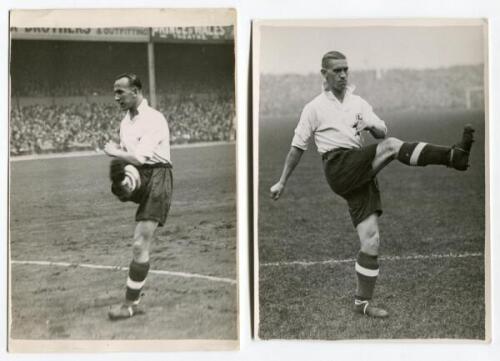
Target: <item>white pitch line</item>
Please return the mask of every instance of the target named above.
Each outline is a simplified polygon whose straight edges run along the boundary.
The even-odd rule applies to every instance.
[[[124,271],[128,271],[128,267],[114,266],[99,265],[91,264],[82,264],[63,262],[39,261],[28,261],[12,260],[11,263],[14,264],[20,264],[33,265],[48,266],[71,267],[77,267],[95,269],[102,269]],[[149,270],[149,273],[187,278],[193,278],[204,279],[216,282],[222,282],[232,284],[237,284],[236,280],[226,278],[203,275],[194,273],[180,272],[161,270]]]
[[[478,257],[483,256],[483,253],[472,253],[467,252],[463,253],[457,254],[452,253],[446,254],[413,255],[403,256],[383,256],[379,257],[379,260],[386,261],[417,260],[452,258],[459,258]],[[356,261],[353,257],[348,259],[334,259],[319,261],[302,261],[280,262],[261,263],[260,266],[263,267],[296,266],[301,266],[305,267],[317,265],[336,264],[348,263],[352,263]]]

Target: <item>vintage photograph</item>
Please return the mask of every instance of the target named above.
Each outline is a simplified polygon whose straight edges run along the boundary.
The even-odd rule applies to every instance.
[[[255,321],[258,339],[334,340],[385,339],[426,340],[430,339],[489,340],[488,233],[485,221],[488,205],[485,201],[485,144],[487,140],[487,24],[485,20],[415,20],[256,21],[253,25],[253,88],[254,163]]]
[[[129,351],[238,349],[238,335],[236,204],[235,11],[230,9],[178,10],[110,10],[12,11],[10,25],[10,127],[9,351]]]

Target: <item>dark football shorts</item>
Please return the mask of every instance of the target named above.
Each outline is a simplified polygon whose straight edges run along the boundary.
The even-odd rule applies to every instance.
[[[150,165],[146,164],[137,168],[141,177],[141,187],[132,196],[131,201],[139,204],[135,218],[137,222],[146,220],[157,221],[161,227],[165,224],[171,204],[173,185],[172,168],[170,164],[156,164]]]
[[[349,211],[354,227],[355,227],[369,216],[375,213],[380,216],[382,212],[381,198],[375,173],[372,168],[372,162],[375,157],[377,144],[373,144],[365,147],[350,149],[342,148],[338,148],[323,154],[323,159],[324,171],[330,188],[337,194],[344,198],[348,202]]]

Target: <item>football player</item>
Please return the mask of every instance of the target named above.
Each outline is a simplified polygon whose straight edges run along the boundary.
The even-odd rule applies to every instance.
[[[131,201],[139,204],[135,216],[136,225],[133,238],[132,253],[132,259],[129,268],[124,302],[112,307],[109,312],[110,319],[120,319],[132,317],[140,311],[138,305],[141,298],[141,291],[145,283],[150,265],[150,250],[156,228],[165,224],[170,207],[172,192],[172,167],[170,157],[169,128],[165,117],[158,111],[150,107],[142,92],[142,85],[140,79],[132,73],[118,75],[114,84],[114,96],[121,109],[126,113],[120,124],[120,144],[110,142],[106,144],[104,150],[106,154],[114,158],[111,164],[110,173],[112,184],[112,191],[122,201]]]
[[[325,175],[328,183],[333,192],[344,198],[347,202],[353,225],[357,231],[360,242],[360,248],[355,265],[357,284],[354,299],[354,310],[361,314],[378,318],[388,317],[388,312],[384,309],[372,305],[371,301],[379,271],[378,255],[379,251],[379,230],[378,219],[382,212],[379,189],[377,185],[376,174],[395,159],[409,166],[441,165],[463,171],[467,170],[474,130],[469,125],[464,128],[461,141],[450,147],[417,142],[412,143],[393,138],[386,138],[387,130],[385,122],[378,117],[367,102],[353,92],[354,88],[348,84],[348,63],[346,57],[338,51],[331,51],[322,56],[321,71],[324,81],[324,91],[304,107],[291,144],[279,181],[270,188],[271,199],[278,200],[283,193],[287,181],[313,138],[318,150],[322,157]],[[361,132],[367,132],[377,139],[382,139],[379,143],[366,146],[362,144]]]

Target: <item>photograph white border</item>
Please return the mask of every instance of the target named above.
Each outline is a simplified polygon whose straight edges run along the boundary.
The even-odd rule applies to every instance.
[[[248,176],[248,128],[251,124],[246,107],[249,102],[248,78],[250,69],[251,21],[255,19],[302,18],[312,19],[333,18],[440,18],[483,17],[489,19],[490,29],[489,49],[490,61],[490,98],[497,99],[500,95],[500,3],[496,0],[449,0],[441,1],[429,0],[415,1],[385,0],[353,0],[339,4],[325,0],[150,0],[143,4],[148,7],[236,7],[238,12],[237,68],[238,72],[238,162],[241,166],[238,172],[238,212],[240,219],[249,218]],[[500,339],[497,335],[500,331],[500,306],[500,278],[492,272],[492,341],[491,345],[423,344],[375,344],[360,342],[355,345],[341,343],[277,341],[262,342],[253,340],[250,294],[251,290],[250,279],[251,262],[247,236],[250,230],[247,222],[239,222],[239,226],[240,316],[240,352],[185,353],[143,353],[81,354],[71,355],[72,360],[121,360],[126,361],[144,358],[153,361],[165,360],[196,361],[201,359],[210,361],[243,360],[338,360],[368,359],[375,361],[408,360],[470,361],[476,359],[488,361],[497,360],[500,354]],[[4,71],[0,73],[3,84],[8,84],[8,10],[16,8],[65,8],[78,6],[65,0],[6,0],[0,3],[1,14],[0,21],[0,47]],[[500,184],[500,149],[493,146],[500,143],[499,105],[492,102],[489,106],[492,121],[490,125],[490,178],[492,187],[490,191],[491,207],[490,220],[500,219],[500,188],[493,185]],[[7,231],[7,195],[8,137],[7,121],[8,117],[8,89],[4,86],[0,90],[4,121],[0,133],[4,140],[0,154],[1,184],[4,191],[0,193],[0,218],[5,221],[0,223],[0,233],[5,235]],[[5,309],[0,315],[3,332],[0,337],[1,359],[14,360],[66,360],[68,355],[45,354],[23,355],[6,353],[6,296],[0,298],[0,309]],[[137,0],[86,0],[86,8],[137,8]],[[491,239],[492,269],[498,268],[500,263],[500,224],[491,223]],[[0,283],[6,294],[7,282],[7,270],[4,266]],[[6,259],[6,246],[1,255]]]
[[[236,60],[236,41],[237,14],[235,8],[181,8],[171,9],[159,8],[155,9],[147,8],[123,9],[64,9],[42,10],[14,10],[10,12],[10,27],[27,28],[39,27],[44,28],[71,28],[88,27],[92,28],[105,27],[155,27],[178,26],[234,26],[234,47]],[[185,351],[233,351],[239,349],[239,309],[238,286],[236,286],[236,313],[237,327],[235,340],[201,339],[179,340],[39,340],[12,339],[8,331],[8,352],[30,353],[49,352],[136,352]],[[238,258],[239,241],[236,237],[236,253],[235,262],[237,284],[239,279]],[[9,268],[8,293],[11,296],[11,261],[7,264]],[[12,321],[12,303],[8,302],[8,320]],[[236,61],[235,63],[235,101],[237,97]],[[7,329],[11,330],[11,323]],[[234,200],[237,202],[237,193]],[[10,261],[10,248],[8,258]],[[239,220],[237,212],[237,224]]]
[[[280,19],[253,20],[252,25],[252,108],[253,142],[253,210],[254,220],[253,227],[254,281],[253,285],[254,293],[253,297],[255,334],[256,339],[260,339],[259,334],[260,315],[259,308],[259,236],[258,221],[259,205],[258,201],[259,187],[259,141],[260,69],[262,28],[266,27],[277,28],[355,28],[376,26],[391,27],[442,27],[459,26],[463,27],[472,26],[476,27],[481,26],[483,30],[484,87],[485,131],[485,142],[484,146],[485,158],[485,238],[484,242],[485,290],[485,336],[484,340],[440,339],[421,339],[367,340],[367,342],[398,342],[433,343],[440,342],[489,344],[491,340],[491,260],[490,249],[491,245],[490,230],[490,204],[489,195],[490,191],[489,176],[490,172],[488,164],[490,158],[489,151],[489,125],[490,121],[489,108],[489,23],[487,18],[406,18],[404,19]],[[360,342],[360,340],[330,340],[337,342]]]

